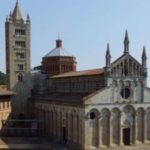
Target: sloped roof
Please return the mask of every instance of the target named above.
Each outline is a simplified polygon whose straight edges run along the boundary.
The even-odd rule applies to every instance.
[[[138,64],[141,65],[141,63],[132,56],[129,54],[128,55],[124,54],[122,55],[110,64],[114,64],[118,61],[127,56],[132,59]]]
[[[10,96],[8,95],[12,96],[10,95],[15,95],[15,93],[11,91],[5,90],[0,90],[0,96]]]
[[[41,102],[45,101],[47,102],[62,103],[68,103],[75,104],[79,104],[83,103],[83,98],[91,93],[49,93],[51,94],[37,95],[33,96],[29,99],[37,101],[43,101]]]
[[[79,71],[75,71],[61,74],[50,77],[51,78],[63,78],[72,77],[83,76],[87,76],[100,75],[104,73],[104,69],[103,68],[99,68],[97,69],[87,70]]]
[[[21,12],[20,7],[18,2],[16,2],[16,5],[13,11],[12,16],[14,19],[19,20],[23,19],[22,13]]]
[[[63,48],[62,47],[58,47],[52,50],[47,54],[43,57],[50,57],[61,56],[74,57],[74,56]]]

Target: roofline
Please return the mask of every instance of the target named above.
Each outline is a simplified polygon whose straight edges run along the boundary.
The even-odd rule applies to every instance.
[[[108,87],[105,87],[96,91],[95,91],[92,93],[84,97],[83,96],[83,101],[85,101],[94,96],[98,93],[104,91],[106,89],[110,88],[110,86],[106,86]]]
[[[0,96],[12,96],[17,95],[17,94],[13,92],[9,92],[7,93],[0,93]]]
[[[115,63],[123,57],[127,55],[128,55],[133,59],[140,65],[142,64],[131,55],[129,54],[124,54],[122,55],[111,63],[111,65]]]
[[[53,57],[53,54],[52,56],[48,56],[46,55],[50,54],[57,49],[61,49],[67,52],[68,53],[69,53],[69,56],[66,57],[76,57],[74,55],[67,51],[64,47],[56,47],[54,48],[43,57]],[[56,56],[57,57],[63,57],[63,55],[61,56]],[[54,57],[55,57],[55,56],[54,56]]]
[[[48,78],[54,79],[63,78],[67,78],[80,77],[91,76],[98,75],[102,75],[105,73],[103,72],[99,74],[88,74],[78,75],[74,75],[70,76],[72,75],[68,76],[60,76],[59,78],[59,75],[61,75],[69,73],[73,73],[85,71],[89,71],[101,69],[104,71],[104,68],[99,68],[95,69],[84,70],[78,71],[73,71],[60,74],[52,76],[51,76]],[[58,77],[57,78],[57,76],[58,76]]]
[[[49,100],[46,98],[37,97],[39,96],[37,95],[32,97],[31,97],[27,100],[29,100],[41,103],[41,102],[44,103],[42,102],[49,103],[57,104],[64,105],[77,106],[81,106],[83,104],[83,100],[79,101],[74,101],[76,100],[69,102],[71,101],[63,100],[56,100],[58,101],[53,100]]]

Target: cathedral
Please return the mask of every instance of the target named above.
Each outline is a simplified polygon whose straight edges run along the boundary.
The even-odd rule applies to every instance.
[[[56,46],[42,58],[41,66],[35,67],[34,71],[30,72],[30,20],[28,14],[25,20],[22,16],[18,1],[12,14],[6,18],[6,56],[7,64],[8,88],[19,94],[12,99],[12,111],[15,115],[18,112],[26,115],[30,119],[34,119],[38,120],[39,135],[42,136],[47,137],[59,143],[64,143],[66,146],[78,149],[96,149],[134,145],[139,145],[145,143],[150,143],[150,88],[147,87],[147,60],[146,49],[144,46],[143,48],[140,62],[130,54],[128,31],[126,31],[124,39],[124,49],[122,55],[114,61],[112,63],[109,45],[107,43],[105,59],[105,65],[100,68],[87,70],[77,71],[76,66],[77,62],[76,57],[64,48],[62,39],[58,38],[56,41]]]
[[[122,55],[111,63],[111,56],[109,46],[109,44],[107,45],[105,58],[106,60],[105,66],[101,68],[81,71],[76,71],[75,62],[75,57],[65,50],[62,45],[62,40],[56,40],[56,47],[42,58],[41,74],[48,76],[41,81],[38,92],[33,94],[29,100],[30,106],[30,112],[33,116],[33,117],[43,121],[40,125],[41,130],[41,134],[52,138],[60,142],[65,141],[68,145],[72,145],[82,149],[99,149],[104,147],[108,147],[128,145],[135,145],[150,142],[150,101],[149,97],[150,93],[150,88],[147,87],[147,59],[145,47],[143,47],[141,62],[137,61],[134,57],[130,55],[129,42],[128,34],[126,30],[124,41],[124,50]]]

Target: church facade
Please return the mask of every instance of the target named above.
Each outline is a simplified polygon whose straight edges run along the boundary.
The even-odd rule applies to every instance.
[[[134,57],[130,55],[128,34],[126,30],[124,42],[124,52],[120,57],[113,62],[111,62],[111,56],[108,44],[107,46],[106,55],[106,63],[104,67],[96,69],[78,71],[74,70],[54,75],[49,74],[50,70],[43,73],[47,75],[44,81],[40,83],[40,89],[47,87],[47,89],[33,94],[29,100],[30,110],[30,115],[34,118],[41,120],[40,128],[41,130],[41,135],[47,136],[59,142],[64,142],[67,146],[71,146],[83,149],[99,149],[105,147],[116,147],[128,145],[135,145],[150,142],[150,88],[147,87],[147,59],[145,47],[143,47],[141,62],[137,61]],[[53,57],[65,57],[72,57],[65,53],[65,56],[56,53],[54,48],[50,53],[56,54],[54,55],[49,55],[49,59],[53,59]],[[60,49],[63,55],[63,49]],[[47,82],[47,86],[43,84]]]

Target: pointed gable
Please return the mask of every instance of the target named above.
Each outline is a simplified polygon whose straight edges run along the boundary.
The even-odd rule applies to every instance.
[[[127,75],[133,76],[131,75],[136,76],[141,76],[142,74],[142,66],[140,62],[139,62],[133,57],[129,54],[128,55],[124,54],[121,56],[113,62],[112,61],[111,68],[112,66],[112,71],[113,75],[118,76],[122,75],[125,76],[129,76]]]

